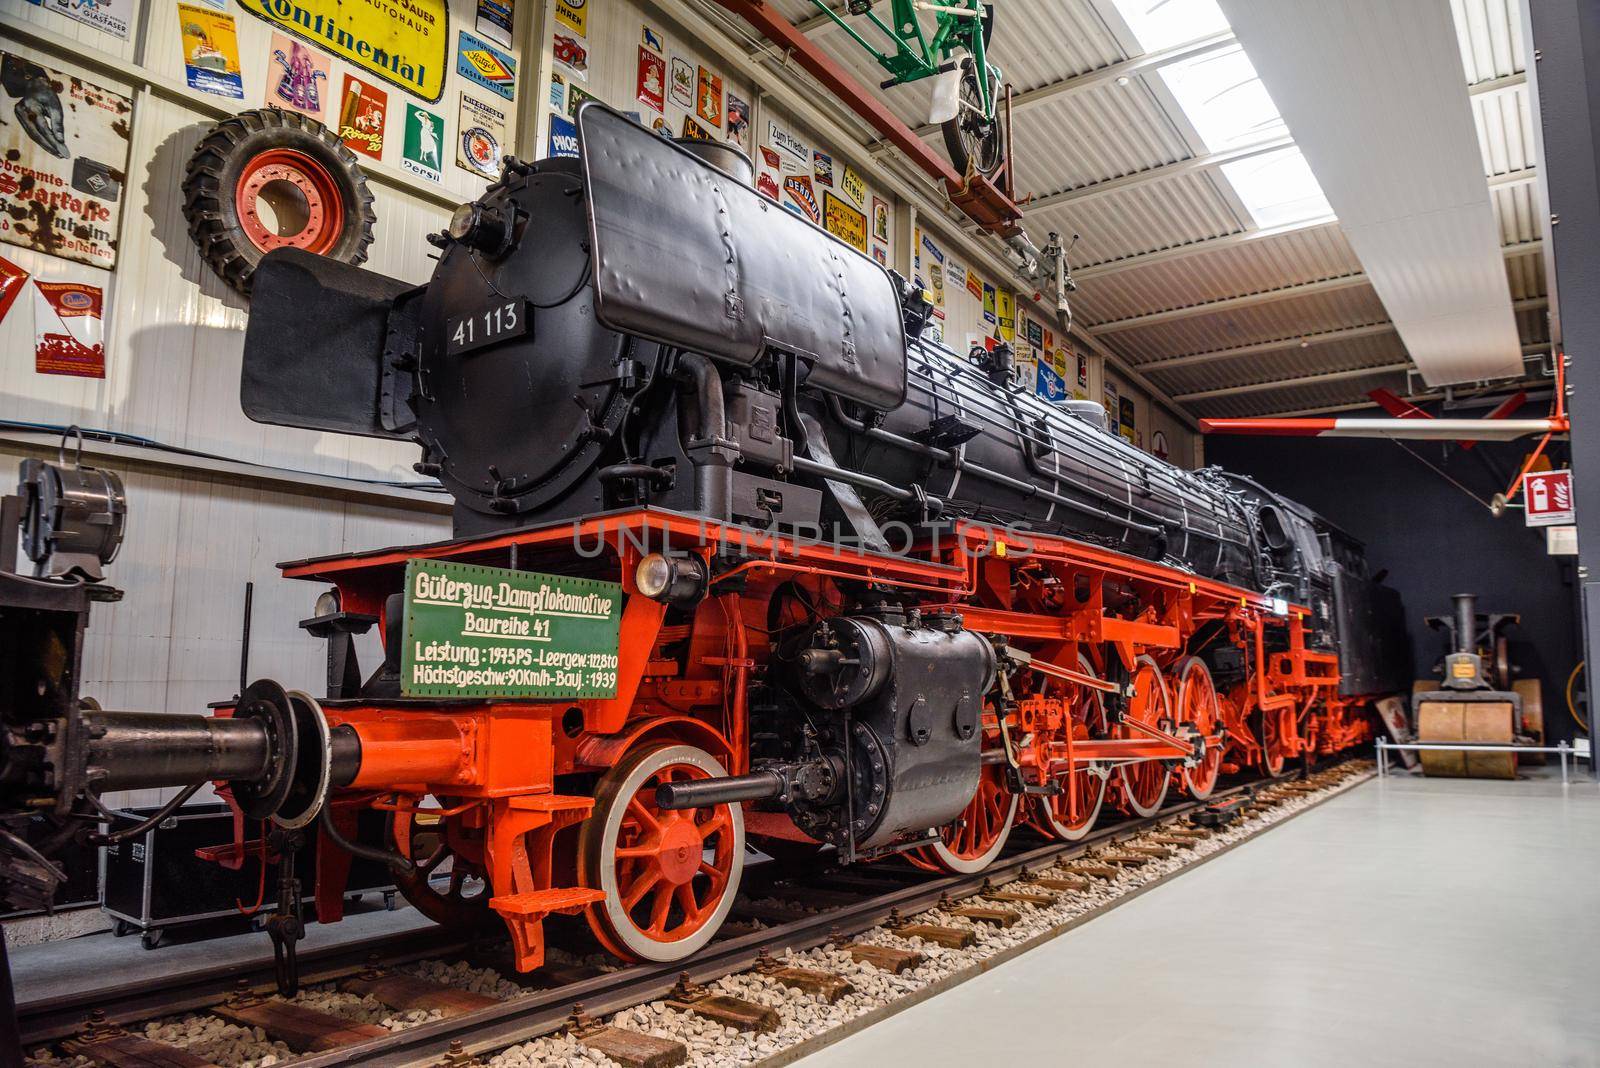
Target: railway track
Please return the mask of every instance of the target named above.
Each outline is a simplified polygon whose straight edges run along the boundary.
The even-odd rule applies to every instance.
[[[1046,842],[1014,834],[1012,847],[980,874],[935,876],[901,864],[825,871],[800,880],[774,864],[750,869],[734,918],[749,928],[732,927],[685,963],[628,966],[602,973],[571,967],[506,978],[527,986],[509,999],[473,995],[417,977],[407,964],[465,958],[481,966],[494,950],[439,931],[411,932],[306,954],[302,959],[304,990],[335,988],[428,1018],[393,1030],[316,1011],[270,997],[272,967],[192,970],[155,986],[113,986],[20,1007],[25,1049],[51,1044],[54,1059],[39,1064],[94,1063],[160,1068],[233,1068],[257,1058],[205,1060],[174,1045],[145,1038],[139,1023],[181,1012],[215,1017],[288,1044],[294,1068],[456,1064],[566,1029],[581,1045],[638,1068],[664,1068],[689,1056],[686,1042],[599,1023],[606,1016],[634,1009],[646,1030],[663,1003],[718,1030],[759,1033],[773,1030],[778,1015],[772,1005],[727,994],[706,985],[753,970],[778,988],[833,1002],[851,989],[849,977],[786,955],[832,946],[831,959],[894,975],[927,957],[920,947],[969,948],[980,939],[973,929],[1005,930],[1029,917],[1028,934],[982,955],[981,969],[1052,936],[1238,844],[1212,841],[1232,834],[1242,841],[1276,822],[1269,811],[1301,799],[1319,801],[1365,777],[1366,762],[1349,761],[1315,770],[1308,779],[1260,780],[1221,790],[1207,802],[1186,802],[1099,829],[1076,843]],[[763,1061],[787,1061],[960,981],[969,965],[906,989],[821,1036],[809,1035],[800,1043],[758,1040]],[[1218,806],[1244,808],[1241,824],[1231,832],[1195,828],[1190,819]],[[1085,894],[1091,903],[1058,923],[1046,911]],[[854,940],[887,922],[899,924],[888,936]],[[1151,865],[1168,870],[1149,878],[1137,877]],[[510,1054],[507,1064],[542,1063]]]

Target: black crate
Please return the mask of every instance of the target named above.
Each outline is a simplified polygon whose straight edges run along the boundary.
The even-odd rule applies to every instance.
[[[187,806],[145,834],[102,851],[100,881],[102,909],[124,930],[130,927],[149,932],[209,919],[241,916],[240,902],[247,908],[255,903],[262,887],[258,855],[248,855],[239,871],[197,857],[196,849],[225,845],[233,841],[233,815],[225,803]],[[393,876],[382,863],[355,858],[344,894],[394,893]],[[311,905],[316,880],[314,828],[297,858],[297,870],[308,909]],[[114,831],[142,822],[157,809],[121,810]],[[270,908],[276,898],[276,864],[267,869],[265,907]],[[382,813],[362,813],[362,820],[383,820]],[[252,824],[249,833],[258,835],[259,829]]]

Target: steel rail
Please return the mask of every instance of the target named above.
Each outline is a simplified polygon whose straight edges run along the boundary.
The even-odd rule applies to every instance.
[[[104,1011],[107,1023],[121,1025],[188,1011],[204,1011],[219,1003],[241,982],[254,986],[274,983],[274,963],[269,957],[261,962],[209,965],[154,980],[148,978],[110,986],[91,988],[17,1005],[17,1014],[24,1048],[71,1037],[79,1031],[86,1015],[96,1009]],[[424,927],[370,936],[349,943],[300,951],[299,960],[305,970],[302,986],[330,982],[362,970],[373,954],[392,964],[469,951],[472,943],[442,927]]]
[[[1301,777],[1298,772],[1278,777],[1265,777],[1220,791],[1203,801],[1180,802],[1148,817],[1128,819],[1072,842],[1050,842],[1022,849],[973,874],[937,876],[785,923],[711,943],[689,960],[666,964],[638,965],[514,999],[477,1011],[425,1024],[364,1043],[297,1059],[294,1068],[331,1068],[348,1065],[363,1068],[401,1068],[437,1062],[457,1041],[468,1055],[493,1051],[560,1030],[580,1002],[591,1016],[602,1017],[665,996],[686,973],[693,982],[707,982],[748,969],[763,951],[772,954],[815,947],[838,937],[857,934],[885,921],[895,909],[908,914],[936,906],[945,895],[960,898],[978,893],[987,882],[1003,882],[1083,853],[1092,847],[1122,840],[1213,803]]]
[[[632,966],[544,990],[536,990],[475,1011],[427,1023],[358,1044],[295,1058],[295,1068],[331,1068],[344,1065],[389,1068],[434,1063],[458,1041],[469,1054],[495,1050],[560,1030],[580,1002],[590,1015],[603,1016],[665,996],[685,973],[695,982],[706,982],[750,968],[761,953],[814,947],[838,937],[858,934],[886,920],[894,910],[909,914],[936,906],[945,895],[956,898],[974,895],[988,882],[1006,882],[1109,843],[1121,841],[1214,803],[1302,778],[1300,771],[1273,777],[1265,776],[1218,791],[1204,801],[1181,801],[1147,817],[1134,817],[1097,829],[1078,841],[1026,845],[971,875],[929,875],[919,872],[893,872],[917,881],[897,886],[887,878],[885,892],[784,923],[715,941],[687,961]],[[184,1012],[206,1012],[238,989],[270,987],[273,981],[271,960],[242,967],[236,964],[199,968],[153,984],[149,980],[83,991],[18,1006],[25,1048],[60,1040],[76,1034],[89,1010],[101,1010],[107,1023],[123,1025]],[[361,971],[376,953],[385,965],[470,953],[477,943],[443,928],[421,928],[308,952],[300,959],[312,969],[302,979],[303,988],[328,983]],[[1330,761],[1311,770],[1321,771],[1337,765]]]

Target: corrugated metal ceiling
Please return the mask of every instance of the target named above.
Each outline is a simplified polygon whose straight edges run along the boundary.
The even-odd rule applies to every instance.
[[[1153,264],[1148,267],[1082,278],[1075,303],[1079,313],[1092,323],[1129,318],[1150,311],[1203,304],[1236,296],[1360,272],[1361,266],[1337,227],[1312,227],[1195,256]]]
[[[1369,285],[1246,306],[1212,314],[1196,315],[1168,322],[1122,330],[1104,337],[1106,341],[1136,364],[1183,354],[1201,353],[1260,342],[1292,339],[1346,327],[1387,321],[1387,314]],[[1277,359],[1276,355],[1259,357],[1268,367]],[[1340,346],[1328,345],[1319,351],[1327,352]],[[1222,386],[1231,384],[1222,379],[1212,384]]]
[[[1090,325],[1270,291],[1359,272],[1362,266],[1337,226],[1312,225],[1256,240],[1240,240],[1254,227],[1218,172],[1207,168],[1165,177],[1158,168],[1206,154],[1183,115],[1174,113],[1153,67],[1118,85],[1110,81],[1025,106],[1016,115],[1019,190],[1045,195],[1151,171],[1123,189],[1029,212],[1027,227],[1040,242],[1048,230],[1080,237],[1071,257],[1075,268],[1116,265],[1084,274],[1073,307],[1079,321]],[[1518,0],[1449,0],[1466,81],[1486,175],[1497,176],[1489,191],[1503,245],[1521,245],[1540,240],[1546,220],[1531,176],[1533,151]],[[1384,323],[1390,316],[1368,285],[1262,303],[1102,335],[1108,349],[1135,365],[1267,341],[1291,341],[1305,335]],[[999,0],[992,54],[1017,92],[1050,86],[1138,55],[1131,38],[1119,44],[1112,0]],[[1406,358],[1396,334],[1371,334],[1148,372],[1157,385],[1177,395],[1389,364]],[[1185,404],[1196,415],[1254,415],[1357,402],[1376,385],[1404,389],[1404,375],[1386,374],[1244,393]],[[841,31],[819,24],[812,34],[866,85],[877,85],[883,74]],[[1545,294],[1542,263],[1536,246],[1505,261],[1510,298],[1521,301]],[[891,108],[909,125],[926,120],[927,85],[913,85],[886,92]],[[1546,338],[1542,308],[1523,308],[1514,314],[1524,345]],[[817,15],[809,0],[773,0],[791,21],[803,24]]]
[[[1028,216],[1029,229],[1080,237],[1072,257],[1074,263],[1091,264],[1235,233],[1240,227],[1234,210],[1207,174],[1189,174],[1132,186],[1104,196],[1069,205],[1045,208]]]
[[[1378,367],[1406,361],[1406,352],[1397,334],[1389,332],[1352,339],[1328,346],[1311,345],[1304,349],[1290,348],[1274,354],[1270,364],[1257,358],[1243,357],[1175,369],[1163,375],[1163,384],[1176,395],[1211,390],[1226,382],[1225,387],[1297,378],[1364,367]]]

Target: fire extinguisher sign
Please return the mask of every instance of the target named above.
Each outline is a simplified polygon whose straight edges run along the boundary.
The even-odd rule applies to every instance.
[[[1571,470],[1564,469],[1544,472],[1531,472],[1524,475],[1523,486],[1526,526],[1541,527],[1575,523]]]

